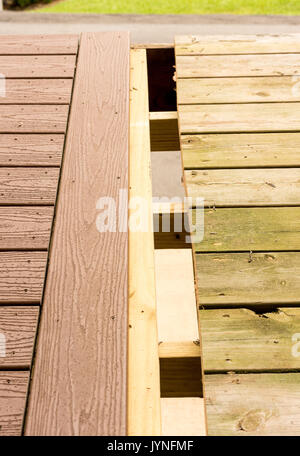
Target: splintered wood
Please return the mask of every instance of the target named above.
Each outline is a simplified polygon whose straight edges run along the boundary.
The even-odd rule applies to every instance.
[[[300,409],[295,405],[300,399],[300,380],[299,376],[300,362],[298,347],[300,291],[298,285],[300,259],[299,140],[300,105],[299,101],[300,35],[277,36],[202,36],[182,36],[175,39],[178,106],[181,145],[188,196],[205,198],[204,240],[194,244],[199,312],[202,340],[203,366],[206,374],[204,384],[209,435],[300,435]]]

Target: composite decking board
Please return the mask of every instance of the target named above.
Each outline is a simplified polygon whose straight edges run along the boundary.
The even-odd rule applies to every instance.
[[[47,252],[10,252],[0,252],[0,304],[19,304],[34,303],[39,304],[41,300],[45,273],[47,260]]]
[[[213,373],[233,371],[263,372],[268,371],[287,371],[300,370],[300,357],[293,355],[293,345],[297,354],[297,337],[293,342],[293,337],[299,329],[300,321],[300,308],[285,308],[259,315],[249,309],[242,308],[234,309],[199,310],[199,314],[202,336],[202,359],[204,371]]]
[[[276,252],[270,251],[266,253],[222,253],[196,254],[196,265],[198,301],[199,306],[216,306],[225,308],[229,305],[249,305],[257,307],[266,304],[278,304],[285,305],[289,303],[300,304],[300,285],[298,280],[300,272],[300,254],[296,252]]]
[[[278,54],[285,53],[292,54],[300,52],[300,34],[287,34],[285,35],[226,35],[210,35],[205,36],[185,35],[175,37],[175,50],[176,56],[185,55],[220,55],[243,54]]]
[[[121,232],[98,232],[96,222],[100,211],[96,207],[99,197],[118,198],[120,189],[128,187],[129,75],[129,37],[127,33],[100,33],[96,34],[83,34],[81,39],[76,77],[57,206],[43,306],[33,377],[29,399],[25,429],[26,435],[124,435],[126,431],[127,321],[127,252],[128,234]]]
[[[176,70],[177,78],[192,78],[196,77],[200,78],[211,77],[238,77],[261,76],[300,76],[300,54],[289,54],[237,55],[227,55],[225,59],[223,55],[215,56],[177,56],[177,65]],[[298,82],[297,77],[294,82]]]
[[[52,34],[45,35],[42,34],[38,35],[0,35],[0,55],[58,55],[63,54],[65,55],[77,53],[79,37],[78,35],[65,34],[59,35],[50,35]]]
[[[62,154],[64,143],[64,134],[0,134],[0,166],[21,166],[25,167],[38,166],[60,166],[61,162]]]
[[[185,171],[185,179],[188,193],[195,201],[197,197],[203,197],[205,206],[226,206],[230,207],[235,206],[277,206],[300,205],[300,168],[272,168],[270,169],[248,169],[246,173],[244,169],[235,169],[199,170]]]
[[[0,209],[0,250],[46,250],[49,244],[52,220],[54,211],[54,207],[42,206],[35,206],[31,207],[21,206],[2,206]]]
[[[300,436],[300,410],[299,406],[300,394],[299,386],[300,378],[300,373],[258,373],[256,374],[239,374],[205,375],[205,384],[208,430],[208,435],[225,436],[272,436]]]
[[[16,55],[10,56],[6,56],[0,55],[0,72],[6,78],[72,78],[74,75],[76,60],[76,55],[53,55],[20,56]]]
[[[5,337],[4,341],[5,345],[5,351],[2,352],[0,358],[0,369],[18,369],[22,370],[30,368],[35,337],[38,320],[39,308],[35,306],[0,306],[0,334]],[[3,343],[1,347],[3,351]]]
[[[191,104],[238,103],[295,102],[300,101],[299,78],[291,76],[279,76],[277,77],[252,77],[234,78],[230,77],[216,78],[198,78],[182,79],[178,78],[177,83],[178,105]]]
[[[300,143],[300,133],[246,133],[232,134],[228,134],[188,135],[181,135],[181,143],[183,162],[186,169],[232,168],[267,167],[291,167],[300,166],[300,159],[299,155]]]
[[[256,207],[254,208],[226,208],[206,209],[204,215],[204,236],[203,240],[194,244],[195,251],[200,252],[249,251],[289,251],[300,250],[300,207]],[[194,211],[193,217],[193,221],[196,222]],[[200,217],[200,223],[202,223],[202,218]]]
[[[5,91],[0,98],[0,104],[16,104],[20,105],[27,104],[67,104],[70,102],[73,79],[7,79],[5,82]]]
[[[300,119],[300,102],[293,103],[255,103],[233,104],[197,105],[179,105],[178,109],[179,113],[181,129],[181,134],[197,133],[252,132],[299,131]]]
[[[0,371],[0,436],[20,436],[22,432],[22,426],[26,401],[27,390],[29,378],[29,372],[23,371]]]
[[[0,105],[0,133],[65,133],[66,129],[69,106],[67,105]]]
[[[59,168],[14,168],[0,168],[0,205],[53,205],[55,201],[59,172]]]

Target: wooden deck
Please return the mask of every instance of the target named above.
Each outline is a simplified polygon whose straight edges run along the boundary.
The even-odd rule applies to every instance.
[[[300,435],[300,413],[298,405],[300,398],[300,359],[295,350],[299,328],[299,312],[300,298],[298,286],[300,254],[299,134],[300,116],[299,92],[300,62],[300,35],[288,36],[256,36],[212,37],[182,36],[175,39],[178,109],[181,144],[188,196],[205,198],[205,232],[203,241],[193,245],[201,332],[208,435]]]

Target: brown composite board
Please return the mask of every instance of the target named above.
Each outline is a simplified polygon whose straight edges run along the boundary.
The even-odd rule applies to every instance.
[[[44,35],[0,35],[0,55],[39,55],[76,54],[78,46],[78,35],[64,34],[66,35]]]
[[[25,407],[27,390],[29,377],[29,372],[23,371],[2,371],[0,374],[0,436],[20,436],[22,431],[22,425]]]
[[[82,34],[65,152],[56,211],[56,220],[53,234],[34,369],[25,427],[25,435],[124,435],[126,431],[127,325],[128,233],[116,232],[97,232],[96,221],[100,211],[95,207],[100,196],[118,197],[119,189],[128,188],[129,38],[127,33],[101,33],[95,34]]]
[[[14,55],[12,56],[0,56],[0,63],[1,73],[7,78],[71,78],[74,76],[74,72],[76,60],[76,55],[28,55],[24,56],[20,55]]]

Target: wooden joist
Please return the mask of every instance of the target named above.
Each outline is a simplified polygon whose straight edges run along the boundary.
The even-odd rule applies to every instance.
[[[129,237],[129,337],[128,370],[128,435],[161,435],[160,389],[158,343],[156,315],[156,303],[154,261],[154,249],[152,207],[152,185],[150,171],[151,167],[150,148],[147,66],[146,51],[141,49],[135,49],[130,52],[130,194],[130,199],[142,197],[146,206],[147,223],[145,232],[131,231]],[[134,215],[134,206],[129,211],[129,216]]]
[[[196,254],[196,261],[198,301],[200,306],[216,306],[224,308],[234,305],[239,306],[247,304],[258,307],[263,304],[279,304],[284,305],[300,303],[300,286],[298,278],[300,273],[300,256],[298,252],[275,252],[269,251],[265,253],[222,253]]]
[[[25,426],[25,435],[122,435],[126,434],[127,340],[128,257],[127,253],[128,237],[127,232],[99,232],[97,203],[101,197],[119,199],[119,190],[128,188],[129,49],[128,33],[82,34],[62,171],[50,255],[36,355]]]

